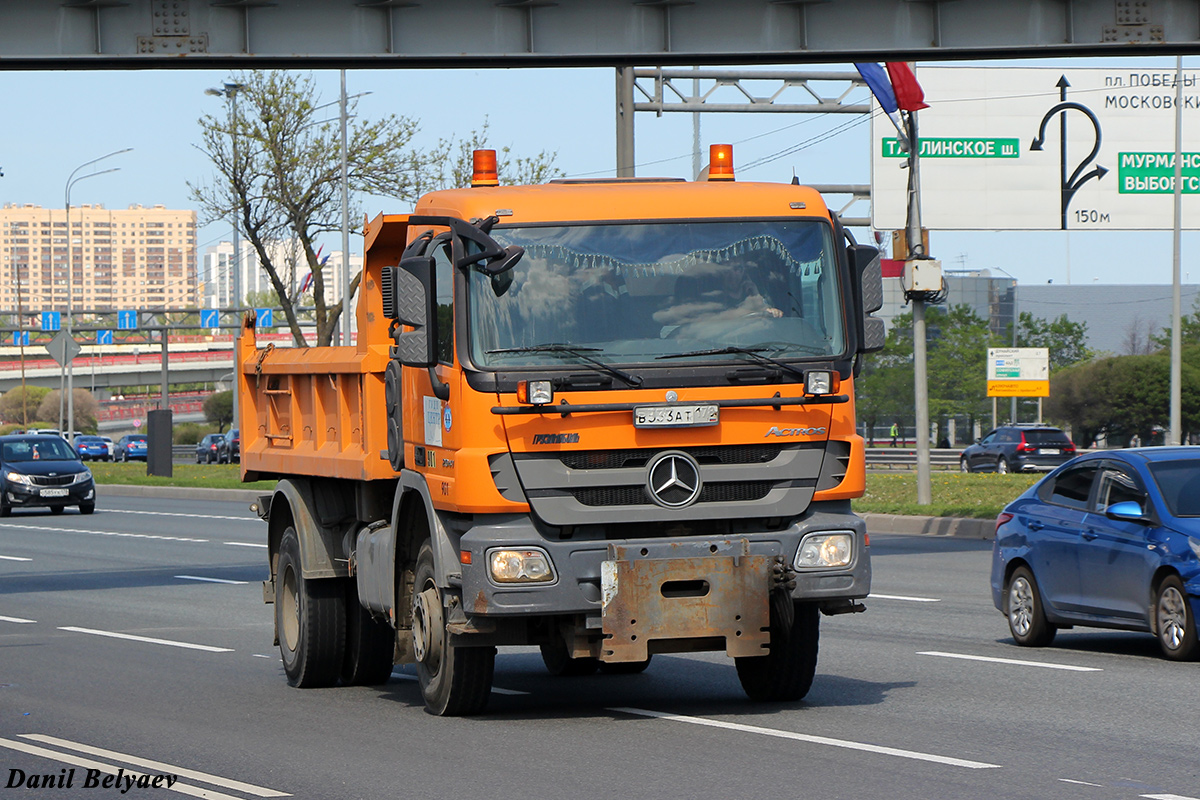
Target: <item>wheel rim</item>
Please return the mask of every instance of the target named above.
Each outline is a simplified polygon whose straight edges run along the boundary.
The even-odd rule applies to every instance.
[[[997,467],[997,472],[1001,474],[1007,474],[1008,470],[1007,464],[1002,457],[1001,459],[998,460]]]
[[[967,460],[964,458],[960,460],[960,472],[968,472],[969,470]]]
[[[1024,576],[1018,576],[1012,583],[1009,590],[1009,620],[1014,632],[1020,636],[1027,636],[1032,627],[1034,610],[1034,599],[1032,586]]]
[[[281,614],[281,639],[287,651],[295,651],[298,645],[300,626],[300,602],[298,586],[295,572],[290,565],[285,570],[283,577],[283,590]]]
[[[415,658],[435,677],[440,669],[441,655],[441,631],[443,630],[441,604],[436,588],[431,586],[416,596],[413,606],[412,633]]]
[[[1178,650],[1183,644],[1186,634],[1186,614],[1185,601],[1181,593],[1173,586],[1169,586],[1161,594],[1157,609],[1157,619],[1159,634],[1164,645],[1171,650]]]

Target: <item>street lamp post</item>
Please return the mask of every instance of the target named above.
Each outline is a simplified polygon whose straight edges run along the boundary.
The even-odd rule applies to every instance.
[[[74,245],[70,217],[70,196],[72,187],[79,181],[120,170],[116,167],[82,175],[77,175],[83,169],[114,156],[129,152],[133,148],[123,148],[82,164],[70,174],[65,185],[64,204],[67,236],[68,262],[67,289],[67,315],[66,330],[68,337],[73,338],[73,249]],[[66,436],[72,443],[75,428],[74,419],[73,384],[73,358],[68,358],[66,366],[67,424]],[[62,414],[62,400],[60,396],[60,419]],[[81,247],[83,237],[81,224]]]
[[[226,81],[220,89],[211,88],[204,91],[206,95],[224,97],[228,102],[228,119],[231,141],[231,208],[233,239],[233,271],[232,280],[233,300],[232,307],[237,310],[241,310],[242,300],[240,231],[239,212],[241,204],[236,192],[235,175],[239,167],[237,142],[238,110],[236,99],[238,92],[246,86],[237,82]],[[239,407],[237,389],[237,366],[235,362],[232,402],[232,427],[240,427],[238,417]],[[240,316],[238,322],[240,327]]]

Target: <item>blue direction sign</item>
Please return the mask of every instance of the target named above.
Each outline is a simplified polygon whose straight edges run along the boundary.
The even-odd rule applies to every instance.
[[[208,309],[200,311],[200,328],[219,328],[219,311],[216,309]]]
[[[99,345],[110,345],[114,344],[114,334],[112,330],[101,330],[97,332],[96,343]]]
[[[42,330],[47,331],[57,331],[61,329],[61,312],[55,311],[42,311]]]
[[[255,309],[256,321],[256,327],[268,328],[273,326],[273,311],[269,308],[260,308]]]
[[[30,336],[28,331],[13,332],[13,345],[16,346],[22,346],[20,345],[28,346],[30,342]]]
[[[123,330],[133,330],[138,328],[136,310],[123,310],[118,312],[117,317],[117,328]]]

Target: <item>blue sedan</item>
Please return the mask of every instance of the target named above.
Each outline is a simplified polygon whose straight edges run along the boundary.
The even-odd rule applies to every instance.
[[[1200,655],[1195,616],[1200,609],[1200,448],[1133,448],[1087,454],[1064,464],[1010,503],[997,519],[991,578],[994,605],[1007,617],[1011,633],[1018,645],[1035,647],[1050,644],[1058,630],[1078,625],[1155,633],[1167,658],[1190,661]]]

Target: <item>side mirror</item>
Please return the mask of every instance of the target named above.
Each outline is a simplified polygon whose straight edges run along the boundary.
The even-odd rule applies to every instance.
[[[402,259],[399,266],[383,268],[381,284],[384,316],[414,329],[409,331],[398,331],[394,333],[396,356],[404,366],[431,367],[437,363],[436,342],[436,327],[437,323],[434,260],[427,256],[415,256]]]
[[[1134,501],[1123,501],[1108,506],[1104,513],[1106,517],[1113,520],[1146,524],[1150,524],[1151,520],[1145,512],[1140,504]]]
[[[858,352],[874,352],[882,349],[886,341],[886,331],[882,320],[871,315],[883,307],[883,289],[880,253],[877,248],[867,245],[852,244],[846,248],[857,311]]]

